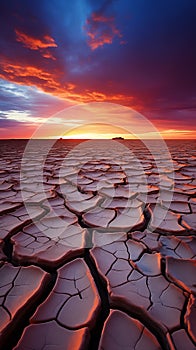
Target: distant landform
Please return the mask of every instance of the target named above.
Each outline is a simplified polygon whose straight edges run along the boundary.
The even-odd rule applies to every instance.
[[[122,137],[116,137],[112,138],[112,140],[124,140],[124,138]]]

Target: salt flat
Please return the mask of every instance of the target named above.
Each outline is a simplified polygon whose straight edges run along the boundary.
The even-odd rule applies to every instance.
[[[1,140],[0,194],[0,348],[8,350],[55,349],[88,349],[111,350],[132,349],[136,350],[149,349],[192,350],[196,348],[196,163],[195,141],[167,141],[168,153],[164,153],[157,140],[153,141],[150,149],[136,140],[83,142],[75,140],[59,140],[48,148],[47,140],[33,140],[30,144],[25,140]]]

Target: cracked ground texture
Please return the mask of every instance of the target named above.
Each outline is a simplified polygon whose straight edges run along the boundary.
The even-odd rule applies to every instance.
[[[196,167],[195,144],[191,141],[169,141],[168,145],[172,159],[173,172],[166,156],[156,147],[156,161],[143,144],[138,141],[126,140],[114,143],[114,147],[109,154],[98,144],[95,149],[80,146],[79,141],[59,141],[54,144],[43,163],[42,163],[46,141],[40,140],[25,159],[23,156],[27,141],[21,140],[1,141],[0,196],[0,349],[5,350],[142,350],[196,350]],[[120,143],[124,148],[124,152],[118,153]]]

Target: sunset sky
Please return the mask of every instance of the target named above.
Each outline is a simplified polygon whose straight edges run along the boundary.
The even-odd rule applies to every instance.
[[[52,115],[70,106],[87,102],[108,102],[132,108],[150,120],[164,138],[195,138],[196,132],[196,6],[195,0],[95,0],[9,0],[0,2],[0,138],[30,138],[35,130]],[[71,132],[69,137],[96,134],[94,125],[84,129],[82,115],[77,121],[75,134]],[[129,122],[129,114],[118,113],[118,126],[125,129]],[[115,131],[106,127],[107,134],[112,136]],[[100,122],[108,124],[108,117],[106,112],[104,119]],[[89,124],[100,123],[95,117]]]

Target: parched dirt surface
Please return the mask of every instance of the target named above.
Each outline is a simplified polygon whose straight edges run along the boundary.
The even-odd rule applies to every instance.
[[[38,140],[25,152],[27,141],[21,140],[0,141],[1,148],[0,187],[0,349],[7,350],[97,350],[152,350],[156,349],[171,350],[196,350],[196,158],[195,141],[168,141],[168,146],[172,159],[172,163],[155,140],[150,151],[138,141],[112,141],[112,148],[103,147],[104,142],[95,143],[93,147],[86,142],[60,140],[53,145],[48,154],[46,145],[47,141]]]

